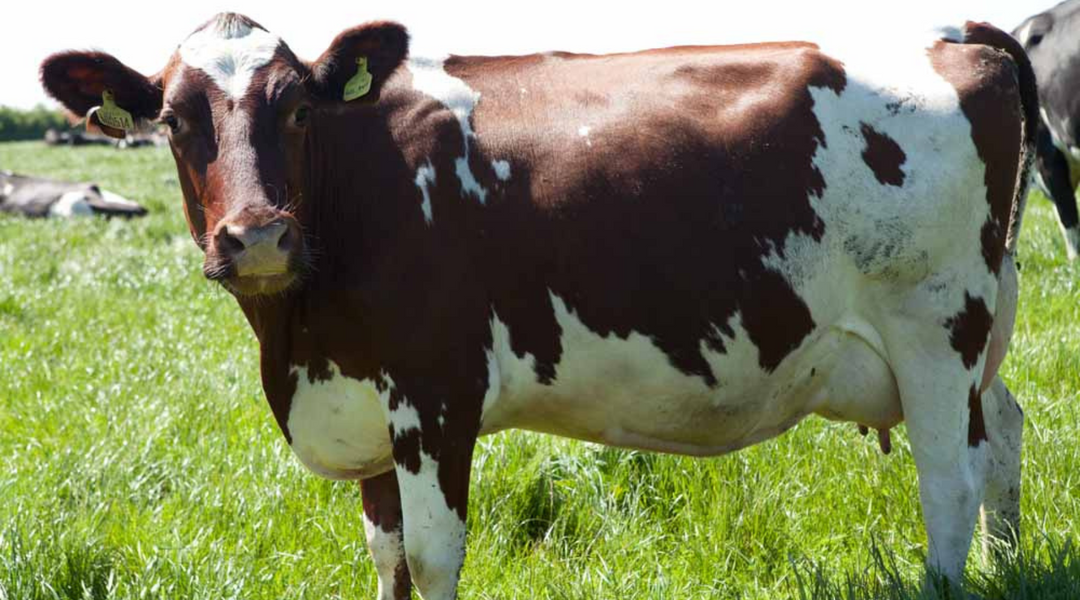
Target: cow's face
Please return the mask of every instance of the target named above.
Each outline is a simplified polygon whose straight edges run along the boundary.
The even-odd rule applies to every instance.
[[[167,126],[185,200],[184,207],[191,234],[205,254],[203,273],[238,295],[246,296],[283,293],[301,282],[309,253],[304,234],[305,205],[320,201],[305,194],[311,189],[308,154],[313,129],[324,115],[342,110],[347,83],[363,69],[371,75],[371,88],[351,105],[369,105],[377,99],[381,85],[407,53],[407,35],[401,26],[389,23],[370,24],[342,32],[315,63],[301,62],[280,39],[245,17],[222,13],[184,40],[161,73],[147,79],[106,54],[81,52],[53,55],[42,65],[42,80],[47,90],[78,116],[90,114],[89,122],[110,134],[122,134],[106,127],[93,109],[102,103],[102,94],[110,91],[117,105],[131,113],[135,119],[155,119]]]

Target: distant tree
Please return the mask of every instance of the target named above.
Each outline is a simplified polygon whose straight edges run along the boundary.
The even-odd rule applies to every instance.
[[[0,106],[0,141],[31,140],[40,140],[48,129],[52,128],[60,131],[72,130],[72,126],[61,112],[38,105],[31,109],[25,110]]]

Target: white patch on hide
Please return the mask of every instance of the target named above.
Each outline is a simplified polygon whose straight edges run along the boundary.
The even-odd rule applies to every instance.
[[[94,214],[86,191],[72,191],[65,193],[54,203],[50,206],[49,211],[50,216],[65,218],[75,216],[90,216]]]
[[[430,160],[425,165],[418,168],[415,183],[422,193],[423,200],[421,206],[426,222],[429,226],[433,221],[432,206],[429,185],[436,185],[436,172]]]
[[[396,584],[396,572],[399,562],[404,559],[404,548],[401,529],[387,532],[370,521],[365,512],[363,520],[368,548],[373,560],[378,575],[378,600],[395,600],[393,595]]]
[[[134,209],[141,208],[138,204],[110,191],[105,190],[101,190],[101,197],[107,202],[118,207]]]
[[[389,391],[380,392],[374,381],[353,379],[342,374],[338,365],[329,361],[330,379],[309,381],[307,366],[293,366],[290,371],[297,381],[287,421],[287,427],[292,439],[291,448],[305,466],[318,475],[332,479],[356,479],[377,475],[392,468],[392,452],[385,414],[383,408]]]
[[[592,141],[590,135],[592,128],[591,126],[583,125],[578,130],[578,136],[584,138],[587,146],[592,147]]]
[[[458,514],[448,506],[438,475],[438,463],[425,453],[420,451],[421,464],[419,471],[415,474],[404,468],[398,467],[397,474],[401,495],[405,544],[412,577],[422,597],[436,598],[449,597],[456,587],[458,574],[465,552],[466,526]]]
[[[464,142],[463,155],[455,160],[456,174],[462,183],[462,196],[475,195],[481,204],[486,204],[487,190],[480,185],[471,171],[468,161],[472,140],[476,137],[470,121],[472,113],[480,97],[480,93],[472,89],[462,80],[448,74],[444,67],[445,59],[410,58],[407,67],[413,78],[413,87],[418,91],[434,98],[448,108],[456,118],[460,126]]]
[[[494,160],[492,163],[495,173],[499,180],[505,182],[509,180],[511,176],[511,166],[509,162],[505,160]]]
[[[1080,225],[1065,229],[1059,222],[1059,226],[1062,230],[1065,240],[1068,258],[1070,261],[1075,260],[1080,253]]]

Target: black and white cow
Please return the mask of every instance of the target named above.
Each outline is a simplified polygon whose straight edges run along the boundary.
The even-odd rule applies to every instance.
[[[1077,38],[1080,33],[1080,0],[1067,0],[1044,12],[1026,19],[1013,33],[1027,51],[1036,74],[1041,111],[1036,160],[1036,180],[1043,191],[1054,202],[1065,238],[1069,260],[1075,260],[1080,252],[1080,218],[1075,197],[1075,190],[1080,182],[1080,43]]]
[[[16,174],[9,171],[0,171],[0,212],[20,214],[31,217],[64,217],[97,215],[130,217],[143,216],[147,213],[145,208],[112,192],[101,189],[96,183],[77,183]]]

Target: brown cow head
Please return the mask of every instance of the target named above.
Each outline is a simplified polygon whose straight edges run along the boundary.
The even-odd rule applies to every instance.
[[[238,295],[278,294],[295,287],[302,278],[309,253],[301,220],[305,203],[319,201],[304,194],[309,188],[309,127],[320,115],[340,109],[346,86],[359,72],[358,59],[365,59],[371,78],[370,90],[353,104],[371,104],[378,98],[380,87],[407,55],[408,39],[404,27],[391,23],[371,23],[342,32],[315,63],[299,61],[284,42],[248,18],[234,14],[220,14],[195,31],[181,44],[161,73],[146,78],[107,54],[96,52],[67,52],[51,56],[42,64],[41,77],[46,90],[79,118],[91,113],[90,122],[101,127],[93,110],[108,90],[118,106],[138,120],[158,120],[170,129],[170,141],[185,199],[185,212],[192,236],[205,252],[204,273]]]

